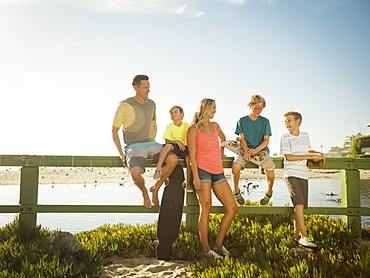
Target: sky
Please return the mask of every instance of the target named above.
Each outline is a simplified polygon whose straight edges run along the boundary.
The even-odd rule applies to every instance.
[[[146,74],[150,77],[151,90],[149,97],[157,103],[158,142],[163,143],[163,131],[170,121],[169,109],[174,105],[181,105],[185,112],[184,121],[190,123],[200,100],[204,98],[216,99],[217,112],[214,120],[219,123],[227,139],[235,139],[236,120],[250,112],[246,105],[251,94],[261,94],[268,103],[261,115],[270,120],[272,135],[270,142],[271,154],[279,154],[281,135],[286,132],[282,115],[288,111],[299,111],[303,116],[301,130],[309,133],[313,150],[328,152],[332,146],[343,146],[346,136],[359,133],[370,134],[370,110],[370,2],[366,0],[222,0],[138,0],[0,0],[0,154],[35,155],[118,155],[111,133],[113,118],[119,102],[134,95],[131,81],[136,74]]]

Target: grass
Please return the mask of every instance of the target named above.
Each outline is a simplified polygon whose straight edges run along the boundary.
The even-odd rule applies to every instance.
[[[179,260],[190,260],[194,262],[189,271],[193,272],[193,277],[323,277],[369,277],[370,269],[370,245],[358,250],[355,246],[351,227],[344,225],[341,221],[322,216],[306,216],[307,227],[314,238],[319,247],[318,252],[302,255],[290,251],[298,244],[292,240],[293,231],[291,215],[237,215],[225,239],[224,245],[231,251],[232,256],[228,257],[221,261],[203,257],[200,252],[199,236],[185,230],[184,223],[182,224],[173,258]],[[156,257],[153,242],[156,238],[156,224],[134,226],[121,224],[113,225],[104,225],[94,230],[74,234],[83,247],[79,253],[71,255],[61,250],[52,255],[48,255],[49,240],[50,236],[54,231],[39,227],[35,230],[30,232],[23,231],[19,227],[19,223],[17,219],[0,229],[0,277],[18,277],[22,278],[37,277],[98,277],[105,263],[106,258],[114,254],[126,258],[141,256]],[[210,219],[210,243],[214,242],[222,215],[213,214]],[[363,230],[363,237],[370,237],[369,230]]]

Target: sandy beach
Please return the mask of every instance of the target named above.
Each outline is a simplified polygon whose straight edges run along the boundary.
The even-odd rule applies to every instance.
[[[126,168],[111,168],[103,167],[91,168],[69,167],[59,167],[57,168],[40,168],[39,175],[39,184],[82,184],[105,183],[114,183],[129,182],[130,178]],[[0,171],[0,185],[12,185],[20,183],[20,170],[14,171],[7,169],[4,171]],[[315,179],[340,179],[340,170],[320,169],[312,169],[310,172],[310,178]],[[258,169],[244,169],[241,174],[241,180],[255,180],[264,179],[264,175],[262,175]],[[152,177],[154,172],[154,168],[148,168],[145,173],[144,176],[147,181],[153,181]],[[370,170],[360,170],[360,179],[370,179]],[[283,174],[282,169],[275,169],[276,179],[283,179]],[[231,180],[231,169],[225,169],[225,174],[228,179]]]

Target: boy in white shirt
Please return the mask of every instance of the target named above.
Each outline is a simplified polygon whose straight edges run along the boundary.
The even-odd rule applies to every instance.
[[[299,127],[302,121],[302,117],[300,113],[291,111],[284,114],[286,128],[289,132],[281,136],[280,150],[284,157],[284,176],[292,202],[294,206],[294,237],[297,241],[300,233],[299,245],[300,244],[307,247],[316,247],[311,236],[308,236],[304,223],[304,214],[303,210],[308,207],[308,183],[309,169],[307,166],[307,159],[319,160],[324,158],[322,153],[311,150],[311,147],[308,133],[299,131]]]

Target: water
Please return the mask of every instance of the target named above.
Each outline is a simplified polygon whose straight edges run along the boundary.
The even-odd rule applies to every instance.
[[[61,205],[65,204],[72,205],[141,205],[142,201],[141,192],[131,182],[127,182],[121,185],[117,183],[95,184],[43,184],[39,185],[39,190],[38,203],[46,205]],[[94,229],[106,223],[114,224],[119,223],[134,224],[139,224],[154,223],[158,217],[158,213],[140,213],[136,214],[132,213],[38,213],[37,223],[52,230],[57,229],[74,233],[82,231]],[[340,180],[336,179],[311,179],[309,182],[309,206],[325,207],[340,207],[341,204],[335,200],[340,197]],[[19,202],[19,185],[4,185],[0,187],[0,205],[17,205]],[[286,186],[283,180],[276,180],[274,187],[274,194],[271,200],[273,205],[280,206],[292,205]],[[255,202],[259,200],[263,195],[266,188],[266,184],[265,180],[256,180],[249,186],[249,190],[242,186],[248,183],[242,181],[241,186],[244,190],[243,194],[245,198]],[[363,182],[361,186],[361,206],[370,207],[370,181],[366,181],[367,185]],[[0,214],[0,227],[14,220],[15,214]],[[370,217],[362,217],[362,222],[365,227],[370,227]],[[214,197],[212,205],[221,205],[221,203]],[[159,193],[162,196],[164,187],[163,185]],[[153,185],[148,181],[147,186]],[[326,195],[331,192],[335,195]]]

